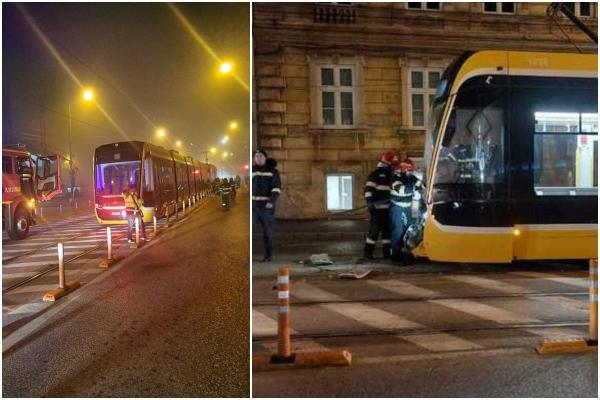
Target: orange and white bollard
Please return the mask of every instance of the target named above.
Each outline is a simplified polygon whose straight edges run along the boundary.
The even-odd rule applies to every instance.
[[[112,241],[111,228],[109,227],[108,226],[106,231],[107,237],[107,260],[111,261],[113,259],[112,254]]]
[[[59,287],[47,293],[43,296],[43,301],[47,302],[50,301],[55,301],[81,285],[78,281],[72,281],[66,282],[65,279],[64,256],[64,247],[62,242],[57,243],[58,259],[58,267],[59,283]]]
[[[59,288],[61,289],[65,289],[65,281],[64,260],[64,248],[63,243],[59,242],[57,245],[58,255],[58,261],[59,283]]]
[[[598,263],[598,259],[591,259],[589,265],[589,278],[590,282],[589,289],[589,332],[588,345],[592,345],[597,346],[598,336]]]
[[[139,223],[139,218],[136,216],[134,220],[135,222],[135,245],[136,247],[140,247],[140,235],[139,228],[140,230]]]
[[[278,315],[278,351],[275,359],[279,362],[293,362],[293,357],[291,349],[290,306],[290,300],[289,291],[290,285],[289,268],[279,268],[277,280],[278,286],[278,304],[279,308]]]
[[[40,209],[40,217],[44,218],[43,217],[43,207],[40,207],[39,211]]]
[[[157,233],[157,220],[156,216],[153,216],[153,235],[155,236]]]

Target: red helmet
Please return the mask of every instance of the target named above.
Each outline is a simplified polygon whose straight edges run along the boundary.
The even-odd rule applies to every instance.
[[[399,168],[403,171],[413,171],[414,169],[414,165],[413,161],[409,158],[404,159],[399,165]]]
[[[398,159],[394,151],[389,150],[382,154],[382,155],[379,161],[388,165],[395,165],[398,163]]]

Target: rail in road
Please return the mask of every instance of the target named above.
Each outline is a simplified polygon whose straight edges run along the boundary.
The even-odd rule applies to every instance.
[[[386,276],[356,281],[343,281],[320,278],[293,280],[290,291],[291,301],[292,343],[296,350],[349,348],[358,362],[379,360],[386,361],[418,356],[426,357],[449,353],[480,351],[495,349],[533,348],[541,338],[570,338],[586,336],[588,323],[588,309],[587,273],[582,271],[562,272],[512,271],[498,274],[441,274]],[[274,352],[276,348],[277,310],[272,281],[258,280],[253,283],[253,346],[255,354]]]
[[[106,226],[100,225],[92,213],[68,217],[62,221],[51,224],[32,227],[31,236],[21,241],[3,240],[2,250],[3,327],[43,310],[48,304],[42,302],[42,295],[58,286],[58,272],[57,243],[61,241],[64,245],[65,272],[68,280],[75,279],[84,284],[105,270],[98,266],[99,262],[106,258],[107,249],[106,238]],[[127,225],[112,225],[113,254],[131,253],[127,239]],[[165,229],[166,218],[157,220],[157,230]],[[211,197],[198,202],[192,212],[201,208]],[[146,233],[149,237],[154,225],[150,222],[146,227]]]

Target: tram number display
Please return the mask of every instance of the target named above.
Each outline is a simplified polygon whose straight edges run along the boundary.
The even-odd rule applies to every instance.
[[[121,215],[120,212],[114,211],[111,213],[113,216],[119,216]]]

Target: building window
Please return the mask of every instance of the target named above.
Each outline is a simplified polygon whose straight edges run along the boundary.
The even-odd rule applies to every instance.
[[[483,2],[483,11],[486,13],[512,14],[514,14],[516,7],[514,2]]]
[[[425,127],[426,123],[429,119],[429,110],[430,106],[433,102],[440,79],[441,75],[441,70],[437,70],[426,68],[421,68],[417,69],[411,69],[410,74],[410,105],[411,127]]]
[[[328,174],[326,182],[327,200],[327,211],[350,210],[353,208],[353,176],[344,174]]]
[[[598,151],[598,115],[591,113],[535,112],[534,153],[534,189],[537,196],[557,195],[562,196],[587,195],[597,195],[598,177],[597,169]]]
[[[592,3],[586,2],[566,2],[565,5],[571,12],[577,16],[582,17],[592,17]]]
[[[354,109],[355,110],[355,75],[353,66],[341,65],[343,66],[322,66],[320,69],[320,98],[321,102],[320,109],[320,125],[324,127],[353,127],[355,123]]]
[[[440,10],[441,8],[441,3],[439,2],[407,2],[406,4],[408,9],[415,10]]]

